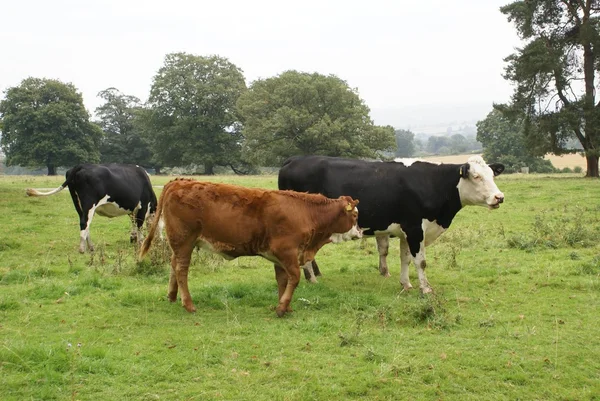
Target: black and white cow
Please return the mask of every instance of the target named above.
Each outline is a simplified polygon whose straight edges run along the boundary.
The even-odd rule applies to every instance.
[[[34,189],[27,189],[26,193],[30,196],[49,196],[59,192],[68,186],[75,207],[80,217],[80,241],[79,252],[84,253],[86,242],[90,251],[94,250],[90,235],[90,226],[95,213],[107,217],[115,217],[129,214],[134,224],[131,240],[140,242],[142,238],[140,230],[145,220],[156,211],[157,200],[148,175],[144,169],[136,165],[113,164],[80,164],[66,171],[66,180],[60,187],[48,192],[40,192]]]
[[[388,251],[389,235],[400,238],[401,271],[400,280],[405,289],[412,288],[408,273],[408,267],[411,257],[416,267],[422,293],[433,291],[425,275],[425,248],[447,230],[455,216],[463,206],[474,205],[497,209],[504,200],[504,195],[495,184],[494,177],[503,172],[504,165],[496,163],[487,165],[480,156],[471,156],[465,164],[438,164],[421,161],[376,162],[321,156],[298,156],[287,159],[279,172],[278,183],[279,189],[288,189],[303,192],[320,193],[328,197],[350,196],[360,201],[358,226],[365,228],[364,236],[376,236],[380,258],[380,271],[382,275],[389,276],[386,258]],[[315,262],[312,266],[318,276],[318,267]],[[305,269],[305,275],[310,279],[310,269]]]

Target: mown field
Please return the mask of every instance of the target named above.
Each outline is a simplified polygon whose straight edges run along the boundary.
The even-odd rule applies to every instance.
[[[129,244],[129,220],[95,217],[90,231],[97,249],[94,255],[78,253],[79,222],[67,191],[45,198],[26,198],[25,187],[56,188],[64,178],[0,176],[0,400],[433,400],[600,400],[600,181],[563,174],[555,176],[499,176],[497,182],[507,201],[495,211],[471,207],[461,211],[448,232],[428,249],[428,277],[436,293],[423,298],[417,290],[403,292],[399,283],[398,240],[392,241],[389,265],[393,277],[386,279],[378,275],[375,239],[325,246],[318,255],[323,275],[315,286],[302,280],[292,303],[295,312],[281,319],[274,314],[277,292],[272,264],[258,258],[241,258],[230,262],[197,253],[190,271],[190,289],[199,312],[192,314],[166,300],[168,276],[167,249],[155,244],[150,258],[137,264],[133,245]],[[211,177],[211,180],[270,188],[277,186],[275,176],[247,177]],[[152,177],[155,185],[166,183],[168,177]],[[410,278],[415,286],[418,282],[412,265]]]

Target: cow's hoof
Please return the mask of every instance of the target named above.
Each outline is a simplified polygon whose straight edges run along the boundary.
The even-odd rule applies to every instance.
[[[433,289],[430,287],[424,287],[426,288],[421,288],[422,295],[423,294],[428,294],[433,293]]]
[[[85,252],[85,250],[80,248],[79,250],[78,250],[80,254],[84,254]]]
[[[280,316],[280,318],[284,316],[286,312],[286,310],[278,306],[276,309],[276,313],[279,318]]]
[[[311,278],[306,280],[309,282],[314,284],[318,283],[317,279],[313,277]]]
[[[190,313],[195,313],[196,311],[196,310],[195,306],[191,303],[187,305],[185,304],[183,305],[186,310]]]
[[[171,303],[176,302],[177,298],[177,295],[176,294],[174,295],[169,294],[168,293],[167,298]]]
[[[407,291],[412,290],[413,288],[412,284],[408,283],[409,284],[401,284],[403,285],[403,289]]]

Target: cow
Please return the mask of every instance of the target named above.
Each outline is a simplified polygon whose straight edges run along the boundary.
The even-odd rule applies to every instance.
[[[187,277],[192,252],[195,247],[215,253],[229,260],[242,256],[260,256],[274,263],[276,280],[278,285],[279,301],[276,312],[279,317],[291,311],[290,303],[300,277],[299,266],[311,262],[320,248],[331,241],[331,234],[357,231],[358,201],[346,195],[331,200],[322,195],[241,187],[227,184],[204,182],[181,178],[169,182],[164,188],[159,200],[156,216],[140,249],[139,257],[140,261],[149,250],[160,220],[164,223],[167,239],[172,251],[168,298],[172,302],[176,302],[178,289],[181,293],[182,306],[189,312],[196,311],[189,292]]]
[[[438,164],[421,161],[392,162],[368,161],[322,156],[295,156],[286,160],[278,174],[278,189],[322,194],[328,197],[348,195],[361,201],[361,209],[358,226],[363,227],[365,236],[375,236],[378,245],[380,274],[389,276],[386,257],[388,252],[389,236],[399,237],[401,262],[400,281],[406,291],[412,288],[409,278],[408,267],[411,257],[416,268],[422,293],[428,293],[432,290],[425,273],[426,263],[425,248],[449,228],[455,215],[465,206],[476,205],[496,210],[504,200],[504,195],[495,184],[494,177],[504,172],[504,165],[497,163],[487,165],[480,156],[472,156],[463,164]],[[309,279],[313,268],[316,275],[321,274],[315,261],[304,272]]]
[[[143,168],[135,165],[119,164],[81,164],[67,170],[65,182],[59,187],[49,192],[43,192],[30,188],[25,191],[28,196],[49,196],[57,193],[68,187],[76,210],[80,220],[80,238],[79,253],[85,253],[86,245],[91,253],[95,250],[90,237],[90,227],[94,213],[110,218],[129,214],[132,220],[133,228],[130,240],[141,242],[142,238],[141,229],[144,223],[156,210],[157,200],[148,175]]]

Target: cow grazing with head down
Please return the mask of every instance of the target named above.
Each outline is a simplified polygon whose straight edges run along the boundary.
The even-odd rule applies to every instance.
[[[157,201],[148,175],[144,169],[136,165],[113,164],[80,164],[66,171],[66,180],[60,187],[48,192],[40,192],[32,188],[25,190],[28,196],[49,196],[59,192],[68,186],[74,205],[80,219],[80,241],[79,252],[84,253],[86,244],[91,252],[94,248],[90,236],[90,226],[95,213],[107,217],[115,217],[130,214],[134,226],[130,240],[141,242],[142,236],[140,231],[145,220],[156,210]]]
[[[318,250],[329,241],[332,234],[356,230],[358,212],[356,206],[359,202],[348,196],[341,196],[336,199],[329,199],[321,195],[248,188],[224,184],[194,181],[189,179],[177,179],[166,184],[159,200],[156,217],[140,250],[140,260],[147,253],[153,240],[160,218],[164,221],[167,237],[172,253],[168,297],[171,302],[175,302],[180,289],[182,305],[191,313],[196,310],[189,292],[187,277],[192,252],[196,246],[218,254],[229,260],[242,256],[260,256],[274,263],[276,279],[279,292],[279,303],[275,311],[280,317],[291,310],[290,303],[300,277],[300,266],[313,260]]]
[[[329,197],[348,195],[361,201],[359,225],[365,228],[364,235],[376,237],[380,256],[380,271],[382,275],[389,276],[386,258],[388,251],[388,236],[400,237],[401,274],[400,280],[405,290],[412,288],[408,273],[408,267],[411,257],[416,267],[422,293],[433,291],[425,275],[426,262],[425,248],[447,230],[456,214],[465,206],[474,205],[497,209],[504,200],[504,195],[495,184],[494,178],[504,170],[502,163],[486,164],[480,156],[471,156],[465,164],[437,164],[420,161],[402,162],[376,162],[320,156],[298,156],[286,160],[279,172],[278,183],[280,189],[322,194]],[[313,262],[312,267],[318,275],[318,265]]]

